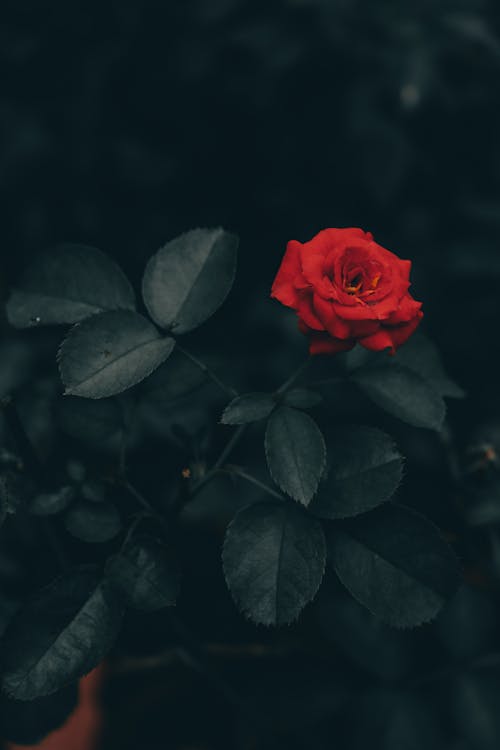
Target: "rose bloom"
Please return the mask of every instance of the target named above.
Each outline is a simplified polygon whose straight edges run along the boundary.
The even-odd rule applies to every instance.
[[[300,330],[310,338],[310,354],[330,354],[350,350],[357,343],[370,350],[377,351],[388,349],[391,354],[411,336],[422,318],[421,304],[409,295],[411,261],[401,259],[375,242],[372,234],[357,228],[331,229],[322,230],[309,242],[290,241],[272,287],[271,296],[297,312]]]

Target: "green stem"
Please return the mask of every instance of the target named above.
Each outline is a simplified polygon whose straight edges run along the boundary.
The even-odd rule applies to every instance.
[[[262,482],[255,477],[253,475],[249,474],[239,467],[235,466],[228,466],[226,471],[230,474],[234,476],[238,476],[253,484],[268,494],[280,500],[285,500],[285,497],[280,493],[268,485]]]
[[[221,453],[211,469],[207,473],[194,487],[191,492],[190,499],[191,499],[215,476],[227,459],[245,432],[247,425],[245,424],[239,426],[235,431]]]
[[[149,516],[143,513],[138,513],[130,525],[127,531],[120,548],[120,552],[122,552],[134,534],[140,523]]]
[[[213,466],[214,471],[218,470],[225,462],[243,435],[248,425],[244,424],[238,427],[235,431]]]
[[[310,355],[307,360],[299,366],[295,372],[277,389],[276,393],[277,397],[283,395],[300,376],[303,372],[309,365],[311,361]]]
[[[156,515],[156,511],[150,503],[146,499],[143,495],[127,478],[123,478],[119,481],[125,489],[135,498],[140,505],[152,515]]]
[[[193,363],[224,392],[224,393],[232,398],[238,397],[238,392],[232,387],[223,382],[208,366],[192,354],[177,344],[176,345],[176,349],[180,352]]]
[[[133,496],[142,508],[144,508],[145,512],[141,517],[146,517],[148,516],[157,520],[164,529],[168,527],[168,522],[166,518],[154,508],[154,507],[136,487],[125,477],[120,477],[119,482],[123,488],[127,490],[131,496]]]

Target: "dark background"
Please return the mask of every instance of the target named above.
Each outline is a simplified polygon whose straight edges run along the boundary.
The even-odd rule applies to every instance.
[[[458,445],[466,446],[475,428],[498,417],[498,368],[500,181],[500,16],[494,4],[478,0],[391,2],[387,0],[242,0],[45,2],[4,0],[1,12],[0,134],[1,282],[3,295],[35,255],[62,240],[96,245],[117,258],[138,287],[145,260],[171,237],[194,226],[223,226],[241,237],[239,274],[228,303],[192,341],[192,349],[227,359],[231,380],[260,387],[287,374],[302,358],[306,343],[296,332],[293,314],[268,299],[272,280],[289,239],[307,240],[324,227],[359,226],[374,233],[376,241],[413,262],[413,294],[424,302],[424,329],[439,346],[450,374],[466,389],[469,399],[451,410]],[[283,702],[282,728],[268,740],[208,689],[203,680],[194,686],[183,674],[166,674],[172,709],[164,723],[165,683],[157,694],[149,676],[110,692],[111,735],[121,748],[129,737],[123,707],[126,695],[143,720],[140,747],[157,748],[170,731],[172,748],[225,747],[261,748],[289,747],[331,747],[332,732],[348,749],[366,746],[372,730],[348,740],[355,717],[326,726],[317,705],[332,700],[328,668],[324,675],[302,651],[293,664],[304,688],[315,673],[315,688],[306,692],[313,717],[296,728],[294,696]],[[427,654],[427,667],[445,662],[441,632],[446,643],[458,626],[452,625],[401,644],[400,634],[387,636],[381,665],[363,665],[360,676],[349,660],[333,662],[343,688],[352,681],[378,697],[363,715],[369,727],[394,708],[393,673],[386,665]],[[500,728],[467,741],[443,707],[445,744],[440,743],[426,708],[405,705],[403,688],[397,687],[403,718],[390,750],[427,746],[455,750],[494,747]],[[203,580],[185,605],[197,627],[210,639],[274,640],[240,621],[224,592],[214,606]],[[406,438],[406,447],[421,473],[409,474],[408,501],[423,510],[431,506],[442,525],[450,506],[439,506],[442,468],[432,464],[430,448]],[[244,661],[226,667],[257,695],[262,691],[263,672]],[[282,694],[289,670],[279,660],[265,665],[266,695]],[[206,553],[218,565],[219,538],[209,541],[200,533],[198,563]],[[465,612],[488,611],[484,621],[493,626],[489,600],[466,599]],[[451,717],[474,705],[474,696],[456,699]],[[147,720],[133,696],[147,694]],[[139,622],[130,624],[130,644],[143,627]],[[159,641],[164,621],[149,625]],[[415,727],[423,725],[433,727],[415,739]],[[332,627],[327,604],[320,618]],[[427,479],[438,477],[433,492]],[[126,727],[117,741],[117,726]]]
[[[497,379],[490,362],[495,345],[500,260],[498,255],[499,105],[500,39],[494,5],[482,0],[428,1],[292,0],[286,1],[198,0],[183,3],[130,0],[80,3],[9,1],[3,2],[0,50],[3,70],[0,101],[0,204],[2,208],[2,265],[7,285],[35,253],[63,240],[90,243],[115,255],[137,280],[146,258],[173,235],[195,226],[223,225],[241,236],[240,276],[236,291],[239,328],[244,314],[257,326],[257,310],[267,292],[288,239],[308,240],[323,227],[356,225],[372,231],[379,242],[414,263],[414,294],[424,300],[427,327],[466,386]]]

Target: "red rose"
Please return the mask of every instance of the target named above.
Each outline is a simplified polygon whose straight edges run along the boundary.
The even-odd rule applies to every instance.
[[[290,241],[272,287],[271,296],[297,311],[300,330],[310,337],[310,354],[333,353],[350,350],[357,342],[368,349],[376,351],[387,349],[393,354],[416,329],[423,315],[420,302],[415,301],[408,292],[411,261],[401,259],[375,242],[372,234],[357,228],[325,229],[308,242]]]

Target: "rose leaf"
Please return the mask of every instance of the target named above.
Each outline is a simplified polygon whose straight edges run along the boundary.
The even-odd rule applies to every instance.
[[[97,399],[111,396],[124,391],[144,379],[170,355],[175,345],[173,338],[161,336],[155,327],[144,317],[130,311],[108,311],[92,317],[73,327],[64,341],[59,351],[59,366],[62,380],[66,388],[65,394]]]
[[[223,548],[223,568],[228,587],[239,609],[256,623],[267,625],[280,625],[289,623],[296,619],[304,606],[314,598],[323,577],[326,557],[324,534],[320,523],[291,502],[267,502],[253,505],[240,511],[228,527]]]
[[[73,244],[64,244],[41,256],[27,269],[17,288],[13,291],[7,303],[7,315],[10,323],[18,328],[52,324],[73,324],[99,312],[118,309],[135,310],[135,294],[128,280],[121,269],[113,260],[96,248]]]
[[[367,514],[332,525],[327,536],[329,562],[344,585],[357,600],[383,621],[390,625],[398,627],[413,627],[433,619],[447,600],[454,594],[460,582],[460,568],[455,555],[434,524],[412,510],[397,505],[387,504]]]
[[[390,498],[396,490],[402,478],[403,461],[391,437],[378,429],[364,426],[347,426],[335,430],[329,442],[329,451],[331,459],[326,478],[320,485],[318,493],[311,502],[309,509],[317,516],[330,519],[350,517],[369,511]]]
[[[235,277],[238,240],[235,236],[219,229],[196,229],[185,233],[169,242],[154,255],[147,264],[143,279],[143,296],[145,304],[152,318],[160,327],[178,334],[183,334],[197,327],[210,317],[223,303],[232,286]]]
[[[267,425],[265,440],[265,448],[268,466],[272,477],[282,490],[295,499],[305,505],[309,503],[316,491],[325,466],[326,456],[326,448],[322,434],[314,420],[306,414],[291,408],[282,406],[272,413]]]

